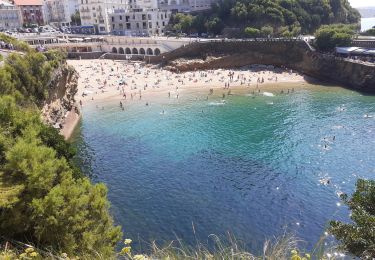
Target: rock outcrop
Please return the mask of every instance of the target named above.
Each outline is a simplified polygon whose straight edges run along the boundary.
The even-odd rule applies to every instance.
[[[79,119],[80,112],[79,107],[76,103],[75,96],[78,90],[78,74],[73,67],[71,67],[64,63],[59,69],[55,70],[52,76],[49,84],[48,97],[42,109],[42,113],[43,119],[46,123],[60,130],[60,132],[64,132],[64,128],[70,128],[73,126],[67,125],[75,122],[70,122],[73,114],[73,117]],[[66,134],[62,134],[67,138]]]

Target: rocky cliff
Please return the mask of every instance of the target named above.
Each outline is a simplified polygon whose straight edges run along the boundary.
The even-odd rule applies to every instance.
[[[76,104],[75,95],[78,90],[78,74],[73,67],[64,64],[54,71],[49,84],[48,98],[43,106],[42,111],[43,120],[48,124],[60,130],[60,131],[67,139],[71,133],[72,129],[78,121],[80,113],[78,105]],[[71,131],[67,131],[68,128]]]
[[[234,68],[252,64],[261,64],[279,66],[285,66],[303,73],[312,77],[362,91],[375,93],[375,66],[352,62],[335,57],[331,55],[322,54],[314,51],[303,41],[227,41],[225,42],[212,42],[194,43],[166,54],[153,62],[161,62],[167,69],[174,70],[185,71],[199,69],[230,68]]]

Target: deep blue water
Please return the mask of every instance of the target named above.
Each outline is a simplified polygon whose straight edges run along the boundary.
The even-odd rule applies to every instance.
[[[122,225],[125,237],[147,241],[155,240],[164,241],[180,238],[189,244],[195,244],[197,238],[204,242],[210,234],[224,235],[229,231],[239,239],[245,241],[250,250],[261,251],[265,239],[282,234],[284,230],[293,231],[311,247],[324,232],[330,219],[349,220],[346,207],[337,205],[340,201],[336,192],[351,192],[358,177],[375,178],[375,98],[340,88],[316,86],[298,90],[288,95],[277,94],[273,97],[258,96],[254,98],[245,94],[229,96],[225,105],[220,105],[221,98],[212,96],[208,102],[200,98],[206,95],[184,94],[179,100],[163,98],[147,107],[144,100],[125,104],[125,111],[120,110],[116,101],[99,104],[99,110],[94,103],[84,105],[83,120],[75,140],[85,171],[91,174],[93,180],[106,183],[109,190],[108,194],[116,222]],[[321,178],[330,178],[330,184],[326,186],[320,183]],[[374,118],[364,118],[365,114],[374,115]]]

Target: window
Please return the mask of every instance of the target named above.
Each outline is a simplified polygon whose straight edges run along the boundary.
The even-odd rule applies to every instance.
[[[122,20],[122,16],[120,14],[119,19]]]
[[[148,14],[148,20],[151,20],[152,19],[151,14]]]
[[[115,24],[112,24],[112,28],[114,31],[115,27]]]
[[[152,28],[152,24],[153,23],[149,22],[149,28]]]
[[[136,23],[136,26],[138,30],[139,28],[139,23]]]
[[[114,21],[114,17],[112,15],[111,19],[113,23]]]
[[[143,25],[143,29],[147,29],[147,27],[146,22],[142,22],[144,23],[141,25]]]
[[[100,31],[105,31],[105,27],[102,26],[98,29],[100,29]]]

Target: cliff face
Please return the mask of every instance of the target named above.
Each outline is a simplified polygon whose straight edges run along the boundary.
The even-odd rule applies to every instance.
[[[65,64],[55,71],[52,76],[52,79],[49,84],[48,98],[45,103],[42,109],[42,113],[43,119],[46,123],[62,131],[66,126],[68,120],[72,115],[70,114],[75,114],[79,116],[79,110],[75,100],[75,95],[78,90],[78,73],[71,67]]]
[[[350,88],[357,89],[362,91],[375,93],[375,66],[371,66],[363,64],[351,62],[337,58],[331,55],[325,55],[311,50],[306,43],[299,41],[255,41],[251,42],[246,41],[242,42],[224,42],[194,43],[186,47],[181,48],[166,54],[153,62],[161,62],[166,65],[166,69],[184,71],[199,69],[232,68],[253,64],[260,64],[280,66],[285,66],[321,80],[333,82]]]

